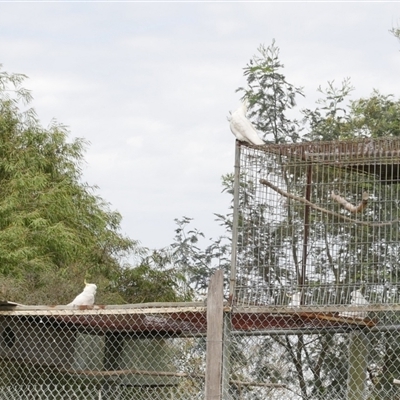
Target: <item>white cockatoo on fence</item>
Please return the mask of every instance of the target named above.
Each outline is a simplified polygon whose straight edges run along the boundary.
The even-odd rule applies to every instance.
[[[90,283],[86,283],[86,280],[85,283],[85,287],[82,293],[75,297],[75,299],[70,303],[66,305],[71,306],[91,306],[94,304],[96,291],[97,291],[97,286],[94,284]]]
[[[248,105],[247,100],[244,100],[239,108],[234,112],[232,114],[230,121],[230,128],[235,137],[240,141],[244,141],[256,145],[264,145],[265,143],[258,135],[257,131],[252,124],[247,118],[246,116]]]
[[[351,301],[351,306],[366,306],[370,304],[362,294],[360,290],[361,289],[359,289],[354,291],[350,293]],[[367,311],[346,311],[339,314],[340,316],[357,318],[362,319],[366,318],[367,316]]]

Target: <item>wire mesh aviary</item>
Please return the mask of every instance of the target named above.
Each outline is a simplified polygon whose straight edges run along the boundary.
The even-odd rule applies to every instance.
[[[301,305],[326,306],[330,305],[359,304],[362,295],[371,304],[395,304],[399,302],[398,260],[400,253],[399,236],[400,208],[399,172],[400,158],[400,142],[397,138],[376,140],[366,139],[354,141],[256,146],[241,144],[237,170],[239,186],[236,212],[238,216],[237,235],[235,298],[238,304],[261,305]]]

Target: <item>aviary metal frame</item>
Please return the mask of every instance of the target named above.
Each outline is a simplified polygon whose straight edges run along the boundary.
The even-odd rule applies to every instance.
[[[230,286],[230,297],[233,303],[242,306],[289,306],[293,297],[300,293],[300,306],[324,307],[335,305],[341,306],[351,304],[351,293],[357,290],[373,305],[398,304],[400,297],[399,286],[400,232],[399,228],[400,216],[400,140],[397,138],[335,142],[325,142],[253,146],[236,141],[232,267]]]

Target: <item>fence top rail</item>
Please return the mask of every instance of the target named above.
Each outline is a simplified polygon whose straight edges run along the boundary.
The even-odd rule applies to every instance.
[[[337,141],[304,142],[296,143],[283,143],[278,144],[270,143],[263,145],[252,145],[241,141],[242,146],[248,147],[286,156],[293,156],[302,158],[317,157],[322,157],[330,160],[350,156],[361,159],[366,158],[376,157],[394,159],[399,159],[400,155],[400,139],[397,137],[392,137],[388,138],[362,138]]]
[[[400,181],[400,142],[399,138],[385,138],[373,139],[370,138],[366,139],[348,140],[328,142],[308,142],[281,144],[253,145],[241,142],[241,146],[256,150],[259,156],[262,152],[272,155],[286,157],[299,164],[304,163],[310,164],[314,163],[323,164],[333,167],[345,168],[360,172],[374,175],[380,179],[382,183],[394,183]]]
[[[169,302],[163,303],[147,303],[133,304],[111,305],[78,306],[56,305],[52,306],[44,305],[26,305],[9,302],[0,302],[0,315],[94,315],[133,314],[149,314],[187,312],[206,312],[206,307],[204,302],[181,302],[173,303]]]
[[[25,305],[8,302],[0,302],[0,315],[94,315],[133,314],[161,314],[180,313],[185,312],[202,313],[206,312],[207,308],[204,302],[169,302],[114,305],[75,306],[58,305],[54,306],[40,305]],[[237,304],[232,307],[226,302],[223,307],[224,312],[244,313],[291,314],[296,314],[300,312],[319,313],[325,313],[352,311],[358,311],[362,310],[367,312],[396,311],[400,311],[400,304],[385,304],[351,305],[305,305],[293,307],[286,305],[265,305]]]
[[[95,306],[84,309],[62,306],[51,307],[45,306],[38,306],[8,305],[9,310],[4,304],[0,307],[0,319],[19,317],[23,323],[65,329],[80,329],[97,334],[102,334],[106,332],[143,333],[149,332],[172,336],[184,336],[190,334],[205,334],[207,326],[207,307],[202,303],[152,303],[148,304],[117,306]],[[221,312],[231,313],[232,330],[245,332],[256,331],[318,328],[323,330],[335,328],[364,327],[372,328],[380,324],[379,313],[387,311],[391,312],[400,311],[400,304],[382,304],[321,306],[322,305],[292,307],[286,306],[242,306],[223,303]]]

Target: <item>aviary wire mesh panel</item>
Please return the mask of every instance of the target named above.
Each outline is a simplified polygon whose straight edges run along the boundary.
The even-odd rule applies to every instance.
[[[255,146],[237,142],[239,148],[236,172],[239,185],[236,202],[237,224],[235,264],[235,300],[238,305],[311,306],[356,304],[366,301],[370,304],[399,303],[400,246],[399,241],[400,199],[399,171],[400,159],[400,139],[389,139]]]

